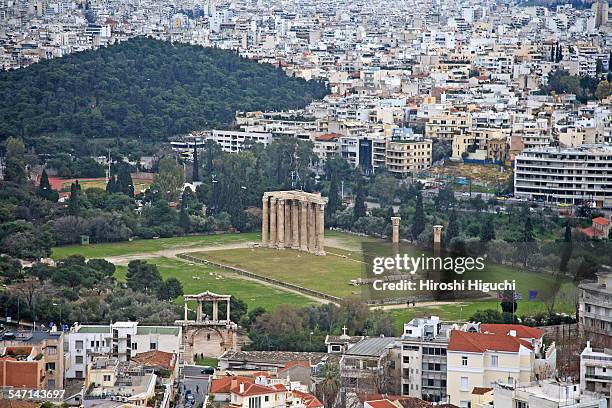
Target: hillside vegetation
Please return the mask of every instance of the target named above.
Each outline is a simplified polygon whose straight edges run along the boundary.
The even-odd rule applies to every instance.
[[[207,127],[226,127],[231,124],[236,110],[285,110],[303,107],[313,99],[322,97],[328,92],[324,83],[288,77],[279,67],[247,60],[230,51],[167,42],[141,37],[102,49],[72,54],[62,58],[44,61],[23,69],[0,73],[0,142],[10,136],[23,137],[27,144],[35,144],[40,151],[65,150],[69,144],[82,153],[103,141],[124,143],[128,140],[142,142],[163,140],[169,136]],[[78,142],[87,139],[97,139],[95,143],[83,144]]]

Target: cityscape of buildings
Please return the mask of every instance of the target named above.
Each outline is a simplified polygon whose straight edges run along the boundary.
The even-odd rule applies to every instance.
[[[328,160],[339,157],[366,176],[383,171],[403,181],[418,179],[426,186],[446,163],[492,167],[510,175],[512,200],[592,208],[605,212],[581,230],[591,238],[609,239],[612,202],[612,25],[608,1],[506,3],[489,0],[374,0],[370,1],[236,0],[181,0],[173,2],[150,0],[0,0],[0,70],[16,70],[51,59],[108,46],[139,36],[235,51],[243,57],[282,68],[286,75],[325,82],[330,94],[299,110],[279,112],[236,112],[231,129],[199,129],[170,138],[169,146],[188,161],[210,141],[227,153],[239,153],[257,143],[266,146],[282,136],[311,142],[319,172]],[[174,325],[156,326],[127,321],[92,324],[71,323],[70,327],[10,327],[8,320],[0,333],[0,401],[16,389],[63,390],[52,401],[90,408],[144,407],[317,408],[321,407],[396,408],[445,406],[467,408],[612,408],[612,350],[586,339],[592,335],[609,345],[612,334],[612,271],[601,267],[596,280],[578,283],[577,323],[570,326],[580,350],[569,358],[548,327],[444,320],[436,316],[419,316],[404,323],[401,337],[328,333],[322,352],[244,351],[237,340],[238,322],[230,322],[230,295],[198,294],[214,302],[212,321],[199,306],[196,320],[178,319]],[[560,73],[589,80],[596,90],[586,98],[580,78],[563,92],[555,92]],[[330,385],[325,369],[332,363],[338,365],[337,395],[326,401]],[[563,358],[577,360],[579,370],[570,376],[560,371]],[[323,253],[323,206],[319,213],[319,255]],[[227,302],[225,319],[219,319],[218,300]],[[206,358],[219,358],[214,368],[198,363]],[[210,330],[201,344],[193,340],[202,329]],[[203,347],[215,351],[215,356],[196,352]],[[95,159],[110,168],[110,156]],[[50,398],[31,398],[39,403]]]

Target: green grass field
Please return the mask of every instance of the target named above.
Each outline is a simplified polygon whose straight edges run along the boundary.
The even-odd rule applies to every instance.
[[[174,276],[182,283],[185,294],[195,294],[207,291],[222,294],[230,294],[246,302],[250,310],[256,307],[262,307],[269,311],[282,304],[289,304],[297,306],[304,306],[316,303],[308,298],[295,293],[272,287],[251,280],[247,280],[234,274],[210,266],[199,264],[193,264],[169,258],[154,258],[146,261],[157,265],[164,280]],[[127,267],[118,265],[115,277],[120,281],[125,281]],[[182,305],[182,298],[177,301]]]
[[[170,249],[195,247],[199,246],[220,245],[253,241],[260,242],[260,234],[256,233],[231,234],[227,234],[203,235],[186,236],[154,239],[137,239],[130,242],[123,242],[83,245],[74,245],[57,247],[53,248],[52,255],[53,259],[60,259],[68,256],[77,254],[85,256],[87,258],[98,258],[143,253],[147,253]]]
[[[349,284],[351,279],[358,279],[361,275],[361,262],[347,257],[355,254],[336,248],[325,247],[327,251],[338,255],[317,256],[307,253],[289,249],[281,251],[267,248],[250,248],[199,252],[192,255],[197,257],[247,270],[252,272],[317,290],[334,296],[345,297],[361,294],[360,289]]]

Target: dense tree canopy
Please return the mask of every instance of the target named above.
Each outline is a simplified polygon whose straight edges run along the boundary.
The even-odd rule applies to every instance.
[[[129,139],[141,141],[159,141],[169,136],[207,127],[226,127],[232,123],[236,110],[283,110],[303,107],[314,98],[322,98],[327,92],[325,84],[287,76],[280,68],[242,58],[230,51],[160,41],[141,37],[120,44],[97,50],[71,54],[63,58],[48,60],[20,70],[0,73],[0,141],[12,136],[24,138],[28,145],[35,144],[40,151],[70,144],[82,153],[101,153],[92,151],[96,143],[80,144],[75,142],[84,138],[102,140]]]

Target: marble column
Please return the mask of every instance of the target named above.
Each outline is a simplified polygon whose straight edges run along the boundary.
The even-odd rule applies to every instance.
[[[308,242],[308,252],[314,252],[315,244],[315,224],[313,204],[309,202],[307,204],[307,215],[308,221],[307,219]]]
[[[391,217],[392,229],[392,243],[395,244],[399,244],[400,238],[399,230],[400,226],[401,217],[397,217],[393,216],[395,217]]]
[[[227,299],[226,312],[226,321],[229,322],[230,320],[230,299]]]
[[[291,247],[292,243],[291,210],[292,200],[286,200],[285,203],[285,247]]]
[[[202,321],[203,319],[202,302],[198,301],[197,303],[196,320],[197,321]]]
[[[184,302],[184,320],[187,321],[188,319],[188,307],[187,302]]]
[[[277,249],[284,249],[285,245],[285,201],[280,198],[277,202]]]
[[[269,218],[270,228],[270,232],[269,247],[274,248],[277,246],[277,227],[276,229],[277,221],[277,199],[271,197],[270,211]]]
[[[324,214],[325,204],[315,204],[316,218],[316,230],[315,234],[316,238],[315,251],[315,255],[325,255],[324,246]]]
[[[268,196],[264,196],[262,202],[262,213],[261,211],[262,219],[262,246],[267,248],[268,244],[268,233],[269,225],[268,227],[269,214],[269,210],[268,206],[269,198]]]
[[[304,251],[308,251],[308,226],[307,209],[308,203],[304,201],[299,201],[299,214],[300,218],[299,223],[299,246],[300,250]]]
[[[219,321],[218,320],[218,302],[217,300],[213,300],[213,310],[212,315],[213,313],[212,320],[215,322]]]
[[[299,228],[299,201],[292,201],[291,214],[292,238],[292,249],[300,249]]]

